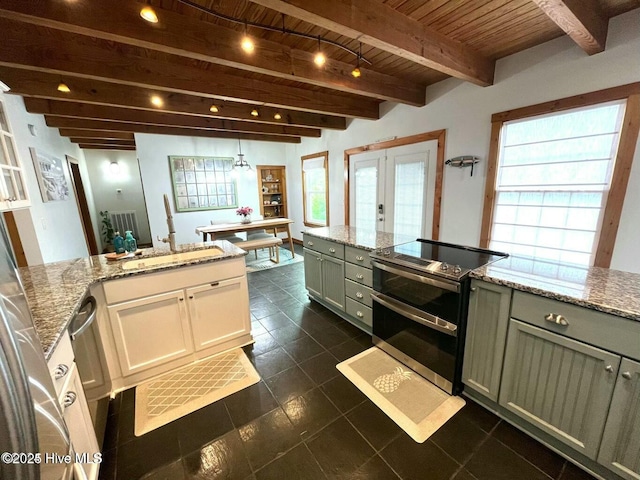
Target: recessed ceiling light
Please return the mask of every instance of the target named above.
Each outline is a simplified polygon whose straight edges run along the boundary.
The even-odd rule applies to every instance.
[[[156,95],[155,95],[151,97],[151,102],[154,106],[159,107],[163,106],[163,102],[162,98]]]
[[[151,23],[158,23],[158,18],[154,10],[149,6],[145,6],[147,7],[142,8],[140,12],[140,16],[145,20]]]
[[[214,104],[215,105],[211,105],[210,110],[210,112],[214,113],[218,113],[219,112],[219,108],[218,106]]]
[[[254,109],[249,113],[253,116],[258,118],[259,114],[258,110]]]
[[[63,82],[60,82],[57,88],[57,90],[64,93],[68,93],[71,91],[69,87]]]
[[[253,53],[255,48],[254,42],[253,41],[249,36],[245,35],[244,35],[241,42],[241,48],[247,53]]]
[[[279,113],[275,113],[274,118],[274,119],[279,120],[282,118],[281,114]]]

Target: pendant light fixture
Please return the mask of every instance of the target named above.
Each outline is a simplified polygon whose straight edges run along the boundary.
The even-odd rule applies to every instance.
[[[238,138],[239,150],[238,157],[233,166],[231,174],[236,179],[240,173],[245,173],[250,175],[254,173],[254,171],[250,165],[245,159],[241,149],[241,142]]]
[[[247,29],[247,24],[245,20],[244,35],[241,42],[241,46],[242,50],[249,54],[253,53],[255,48],[255,46],[253,40],[248,36]]]
[[[158,19],[157,15],[153,9],[152,7],[147,5],[143,8],[142,8],[140,12],[140,16],[145,20],[150,23],[158,23]]]
[[[360,65],[361,51],[362,43],[360,43],[359,52],[357,56],[357,64],[355,68],[353,69],[351,73],[354,78],[358,78],[361,77],[361,71],[359,67]]]
[[[326,56],[324,54],[321,50],[320,36],[319,38],[318,36],[318,49],[316,54],[314,58],[314,62],[317,66],[321,67],[325,64],[326,60]]]

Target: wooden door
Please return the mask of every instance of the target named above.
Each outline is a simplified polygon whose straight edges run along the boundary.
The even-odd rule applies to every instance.
[[[591,459],[595,460],[603,431],[621,357],[611,353],[530,325],[511,319],[509,329],[499,403],[510,411]]]
[[[78,161],[70,156],[66,156],[70,172],[70,176],[79,212],[86,243],[90,255],[98,255],[99,253],[88,205],[85,191],[80,173]]]

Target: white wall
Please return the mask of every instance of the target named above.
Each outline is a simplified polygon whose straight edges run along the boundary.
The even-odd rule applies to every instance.
[[[135,210],[139,229],[134,234],[139,243],[151,243],[151,237],[137,156],[136,151],[100,150],[86,150],[84,154],[95,205],[94,212],[98,219],[99,212],[106,210],[111,212]],[[121,171],[116,174],[112,173],[110,166],[113,161],[117,161]],[[99,233],[100,244],[104,247],[101,233]],[[124,236],[124,232],[119,232]]]
[[[640,11],[636,10],[614,18],[610,21],[606,52],[589,57],[566,36],[497,61],[495,85],[483,88],[455,79],[449,79],[427,88],[427,106],[418,108],[386,102],[381,105],[381,120],[353,120],[345,131],[324,130],[320,139],[303,139],[301,144],[287,146],[288,181],[291,207],[288,215],[302,225],[303,214],[301,202],[294,201],[302,195],[300,184],[300,156],[329,150],[330,198],[330,224],[337,225],[344,224],[343,155],[345,149],[368,144],[393,136],[402,137],[446,128],[445,159],[465,154],[477,155],[484,160],[474,169],[474,176],[470,178],[470,170],[445,167],[440,240],[470,245],[479,244],[487,157],[489,148],[491,114],[498,112],[624,84],[640,81]],[[640,238],[640,147],[636,152],[611,268],[640,273],[640,258],[635,249]],[[302,236],[294,229],[296,239]]]
[[[195,227],[210,224],[211,220],[235,222],[240,220],[235,213],[235,208],[226,209],[176,213],[171,180],[168,156],[214,156],[238,158],[238,140],[142,134],[136,134],[135,138],[148,214],[154,245],[159,246],[156,236],[167,237],[168,231],[162,194],[169,194],[176,230],[176,240],[178,244],[202,241],[202,237],[195,233]],[[242,141],[242,151],[251,166],[266,164],[285,164],[285,144],[253,141]],[[243,175],[237,181],[239,205],[253,207],[255,214],[259,214],[259,201],[256,178]]]
[[[65,155],[70,155],[77,159],[82,167],[84,157],[81,149],[66,138],[61,137],[57,129],[47,127],[42,115],[27,113],[21,96],[0,93],[4,101],[25,175],[28,193],[31,200],[31,208],[15,212],[16,221],[27,259],[29,265],[59,261],[88,255],[85,239],[76,202],[74,197]],[[62,160],[65,172],[65,177],[70,187],[70,198],[65,201],[43,202],[38,185],[29,147],[33,147],[39,151],[45,152]],[[35,125],[37,135],[33,136],[29,131],[28,124]]]

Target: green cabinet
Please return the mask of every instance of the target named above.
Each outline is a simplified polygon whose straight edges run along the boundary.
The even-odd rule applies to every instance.
[[[466,387],[472,389],[490,399],[497,402],[498,398],[509,316],[511,297],[511,288],[480,281],[474,279],[471,283],[471,288],[462,377]]]
[[[305,283],[310,295],[329,304],[340,311],[345,311],[345,287],[344,280],[345,276],[344,255],[344,245],[321,239],[305,237],[304,245],[305,267]]]
[[[605,428],[603,438],[598,457],[598,462],[625,479],[640,480],[640,363],[624,358],[621,363]]]
[[[503,375],[499,398],[499,405],[592,460],[596,459],[615,383],[621,357],[606,351],[519,321],[510,319]]]

